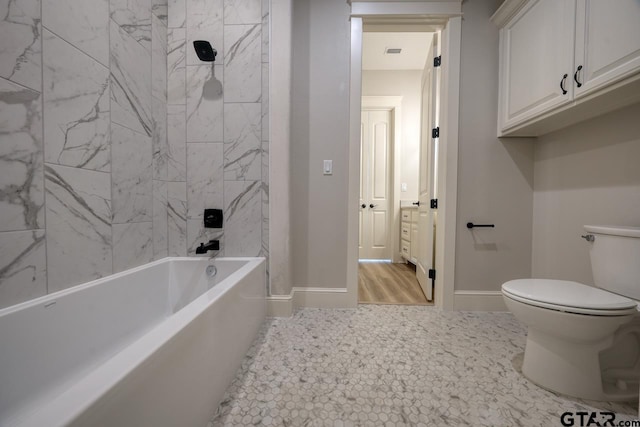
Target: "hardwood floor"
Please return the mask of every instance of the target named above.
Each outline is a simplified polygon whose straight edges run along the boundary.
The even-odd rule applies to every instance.
[[[420,287],[415,275],[415,266],[408,264],[382,262],[378,263],[374,262],[360,262],[359,267],[358,302],[365,304],[401,304],[424,305],[432,305],[432,302],[428,302]]]

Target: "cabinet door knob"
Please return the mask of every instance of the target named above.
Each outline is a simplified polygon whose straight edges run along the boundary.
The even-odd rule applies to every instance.
[[[369,207],[372,208],[376,207],[378,205],[372,204],[370,204]]]
[[[581,70],[582,70],[583,66],[581,65],[579,66],[578,66],[576,71],[574,75],[574,80],[576,83],[578,88],[582,86],[582,84],[578,79],[578,75]]]
[[[563,95],[567,94],[567,91],[564,86],[566,80],[568,76],[568,74],[564,74],[564,75],[560,83],[560,85],[562,92]]]
[[[361,208],[364,208],[362,209],[366,208],[366,204],[363,203],[361,206]]]

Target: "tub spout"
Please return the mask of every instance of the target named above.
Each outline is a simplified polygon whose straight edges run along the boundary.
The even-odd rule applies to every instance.
[[[211,250],[212,251],[218,251],[219,249],[219,240],[210,240],[207,244],[201,243],[199,247],[196,248],[196,254],[204,254]]]

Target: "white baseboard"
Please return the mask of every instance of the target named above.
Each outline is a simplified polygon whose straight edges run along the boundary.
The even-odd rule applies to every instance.
[[[348,293],[346,288],[319,288],[293,287],[293,298],[295,307],[332,308],[355,308],[355,306],[348,301]]]
[[[296,309],[304,307],[313,308],[355,308],[357,304],[355,306],[350,299],[346,288],[323,288],[301,287],[294,287],[289,295],[281,295],[267,297],[267,310],[268,316],[275,317],[290,317]]]
[[[454,291],[454,311],[508,311],[500,291]]]
[[[347,288],[316,288],[294,287],[289,295],[279,295],[267,297],[267,315],[271,317],[290,317],[296,309],[305,307],[314,308],[356,308],[348,297]],[[459,311],[508,311],[500,291],[454,291],[454,310]]]
[[[292,295],[277,295],[273,296],[267,296],[267,317],[290,317],[293,313],[293,300]]]

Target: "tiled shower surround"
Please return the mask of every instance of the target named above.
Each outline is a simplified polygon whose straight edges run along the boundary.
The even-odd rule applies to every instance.
[[[215,238],[221,240],[222,254],[229,256],[266,256],[268,252],[268,20],[269,1],[263,0],[170,0],[168,7],[168,145],[166,149],[167,164],[161,172],[167,177],[169,224],[168,231],[169,255],[191,254],[199,243]],[[203,209],[207,207],[224,208],[224,231],[202,228]],[[217,51],[216,63],[204,63],[197,58],[193,45],[193,40],[208,40]]]
[[[221,253],[232,256],[268,255],[268,133],[267,126],[268,56],[268,1],[257,0],[149,0],[0,0],[0,308],[33,298],[167,256],[191,255],[198,243],[215,237],[223,239]],[[200,38],[211,41],[219,53],[214,67],[199,61],[189,43]],[[212,233],[202,231],[202,211],[204,207],[225,209],[225,227]]]

